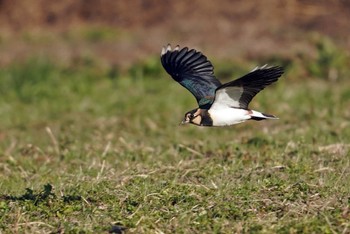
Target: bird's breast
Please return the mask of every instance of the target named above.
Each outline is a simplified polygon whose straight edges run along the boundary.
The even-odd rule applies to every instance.
[[[251,118],[248,111],[244,109],[236,108],[225,108],[221,109],[209,109],[208,112],[213,122],[213,126],[225,126],[237,124],[245,121]]]

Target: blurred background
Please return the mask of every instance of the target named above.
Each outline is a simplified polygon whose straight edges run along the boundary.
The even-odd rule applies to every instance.
[[[143,60],[159,54],[160,48],[167,43],[193,47],[203,50],[212,59],[260,59],[278,55],[288,61],[298,56],[305,56],[317,59],[320,44],[324,44],[325,38],[330,38],[333,44],[343,49],[350,49],[350,26],[349,22],[350,4],[347,0],[316,1],[312,0],[293,0],[285,1],[273,0],[263,1],[223,0],[217,3],[208,0],[180,1],[134,0],[127,1],[99,0],[56,1],[48,0],[0,0],[0,45],[1,50],[0,65],[3,66],[37,56],[46,56],[58,63],[70,64],[80,58],[87,58],[97,60],[101,63],[127,68],[137,61]]]

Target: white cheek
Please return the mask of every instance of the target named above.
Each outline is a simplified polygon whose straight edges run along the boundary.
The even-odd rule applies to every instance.
[[[195,117],[193,120],[192,118],[192,123],[199,125],[201,124],[201,116],[199,116]]]

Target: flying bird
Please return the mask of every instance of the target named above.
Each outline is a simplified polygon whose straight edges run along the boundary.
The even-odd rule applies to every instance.
[[[162,48],[161,57],[161,62],[164,68],[170,76],[193,94],[197,101],[198,107],[186,113],[181,124],[189,123],[200,126],[228,126],[251,120],[279,119],[275,116],[270,114],[265,114],[248,108],[248,106],[254,96],[267,86],[277,81],[284,72],[282,67],[276,66],[270,67],[266,66],[258,67],[242,77],[230,82],[223,84],[215,77],[213,64],[201,52],[185,47],[181,49],[177,45],[173,50],[169,44]]]

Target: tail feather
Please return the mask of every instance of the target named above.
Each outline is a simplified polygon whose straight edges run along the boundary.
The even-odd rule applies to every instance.
[[[266,119],[279,119],[279,118],[273,115],[269,114],[262,113],[257,111],[252,110],[252,113],[250,115],[252,120],[260,121]]]

